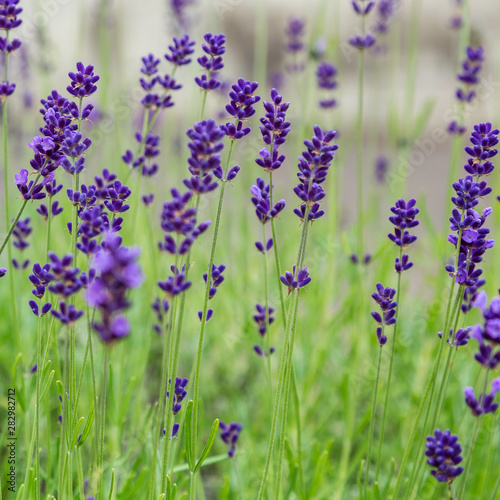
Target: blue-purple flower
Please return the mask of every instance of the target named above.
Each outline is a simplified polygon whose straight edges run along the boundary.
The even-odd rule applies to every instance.
[[[449,429],[443,432],[439,429],[435,429],[434,436],[428,436],[427,439],[425,455],[428,457],[427,463],[432,467],[431,474],[440,482],[452,483],[463,471],[463,467],[457,465],[461,463],[463,459],[461,455],[462,451],[462,447],[458,441],[458,435],[452,435]]]
[[[205,54],[197,60],[201,67],[205,69],[207,73],[200,77],[196,77],[195,81],[200,88],[205,91],[214,90],[220,87],[221,83],[215,78],[219,72],[224,66],[222,56],[225,52],[225,34],[220,34],[214,35],[211,33],[205,33],[204,38],[206,43],[202,44],[202,48]]]
[[[389,287],[385,288],[380,282],[376,284],[377,291],[372,294],[372,297],[379,306],[381,310],[381,313],[374,311],[371,314],[375,321],[380,325],[377,329],[377,337],[380,345],[383,346],[387,342],[387,338],[384,334],[384,327],[397,323],[396,313],[396,309],[398,305],[397,301],[393,301],[396,292],[397,291]]]
[[[225,444],[229,446],[228,456],[232,458],[234,457],[235,447],[239,439],[239,435],[243,428],[241,424],[234,422],[229,423],[231,424],[226,424],[222,421],[219,422],[219,427],[221,430],[221,438]]]
[[[500,392],[500,377],[498,377],[492,381],[491,388],[492,389],[490,393],[483,393],[479,395],[479,398],[476,398],[473,387],[467,387],[464,389],[465,401],[474,416],[478,417],[484,414],[491,413],[495,413],[498,408],[499,404],[495,402],[495,397],[498,392]]]

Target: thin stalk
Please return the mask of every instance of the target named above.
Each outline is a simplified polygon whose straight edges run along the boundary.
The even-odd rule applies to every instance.
[[[372,405],[372,409],[370,421],[369,442],[368,447],[367,462],[367,466],[365,479],[364,484],[364,498],[366,498],[368,489],[370,467],[371,457],[371,453],[374,430],[375,417],[376,413],[376,407],[377,397],[380,375],[380,371],[382,356],[382,346],[381,344],[379,351],[376,380],[374,390]],[[383,334],[385,325],[382,325],[382,336]],[[378,459],[377,466],[377,473],[378,471],[379,461]]]
[[[398,326],[400,322],[400,318],[394,325],[394,330],[391,354],[387,379],[387,385],[385,395],[384,406],[380,432],[378,454],[376,468],[375,480],[378,480],[381,462],[382,449],[383,445],[387,412],[392,376],[393,367],[397,343]],[[400,308],[401,278],[402,272],[398,273],[396,298],[397,306],[397,313]],[[399,255],[400,263],[402,260],[403,250],[401,246]]]
[[[40,475],[39,450],[40,449],[39,436],[39,423],[40,413],[39,409],[40,401],[40,381],[43,370],[40,364],[41,360],[41,332],[42,328],[41,326],[42,318],[38,317],[37,342],[37,359],[36,382],[36,394],[35,417],[35,477],[37,478],[35,499],[40,499],[40,490],[41,486]]]
[[[178,298],[174,296],[173,305],[172,322],[170,340],[167,377],[167,381],[170,380],[169,397],[167,401],[165,410],[166,414],[165,421],[165,435],[163,449],[162,464],[161,487],[160,493],[164,493],[167,497],[168,493],[167,488],[168,462],[172,443],[171,431],[173,424],[173,413],[170,408],[174,393],[175,379],[178,359],[175,359],[176,330],[175,326]],[[210,279],[207,275],[207,281]]]
[[[163,422],[166,402],[168,367],[169,337],[165,331],[164,338],[162,360],[162,366],[160,387],[158,399],[158,411],[155,429],[153,452],[151,462],[151,470],[150,483],[149,500],[153,499],[155,495],[156,469],[157,456],[158,452],[159,438],[161,434],[161,423]],[[174,316],[174,306],[170,311],[170,324],[172,324]],[[174,335],[174,331],[170,328],[170,337]],[[175,297],[173,301],[177,301]]]
[[[359,214],[358,219],[358,254],[359,259],[363,259],[363,250],[364,246],[363,241],[363,227],[364,223],[363,204],[363,144],[363,113],[364,95],[363,91],[364,81],[364,52],[362,49],[359,56],[358,79],[358,106],[357,123],[356,127],[357,131],[357,202]]]
[[[192,456],[196,458],[198,409],[199,401],[199,386],[200,378],[201,360],[206,324],[210,286],[210,277],[214,261],[223,203],[225,187],[228,181],[223,181],[221,186],[218,205],[210,256],[207,274],[207,282],[205,290],[205,294],[199,339],[196,356],[196,360],[194,376],[193,403],[192,425],[193,445]],[[224,174],[224,180],[226,177],[235,141],[231,141],[226,167]],[[193,488],[190,492],[190,498],[194,500],[196,493],[196,482],[194,478],[191,482]]]
[[[85,498],[84,491],[84,490],[83,467],[81,455],[81,449],[78,447],[76,448],[77,464],[78,483],[80,496],[81,499]]]
[[[264,316],[265,328],[265,344],[267,367],[268,389],[270,400],[272,403],[272,391],[271,368],[271,361],[269,333],[270,319],[269,311],[268,282],[268,266],[267,261],[266,238],[265,224],[263,222],[262,227],[263,238],[264,252],[264,289],[265,305],[264,303],[265,311]]]
[[[107,373],[109,369],[109,348],[106,344],[104,347],[103,376],[102,381],[102,394],[100,422],[100,436],[97,468],[99,472],[99,477],[97,487],[97,500],[102,500],[103,473],[103,465],[104,443],[104,434],[105,424],[106,408],[107,386]]]
[[[285,447],[287,414],[288,408],[291,372],[293,369],[293,350],[295,337],[296,321],[298,307],[299,291],[296,292],[297,297],[292,296],[288,317],[283,349],[285,356],[285,364],[281,370],[277,394],[281,396],[283,401],[283,406],[281,418],[281,428],[280,443],[278,459],[276,485],[276,500],[279,500],[281,482],[282,468]],[[310,208],[307,204],[304,219],[295,270],[297,276],[302,267],[304,261],[309,225],[308,217]],[[259,500],[263,495],[269,467],[268,460],[266,458],[266,464],[259,494]],[[272,453],[275,430],[272,429],[268,452],[269,461]],[[273,416],[273,427],[277,426],[277,418]],[[279,405],[279,401],[275,401],[275,414]]]
[[[452,483],[449,483],[448,485],[450,497],[450,500],[456,500],[456,495],[455,490]]]
[[[53,198],[49,198],[48,207],[47,229],[46,236],[46,255],[47,257],[50,247],[51,228],[52,210],[52,206],[51,199]]]
[[[464,474],[462,479],[460,491],[458,496],[460,500],[464,500],[464,494],[469,472],[476,443],[479,429],[479,424],[480,420],[479,417],[475,417],[475,419],[472,436],[470,444],[470,450],[467,457],[466,461]]]

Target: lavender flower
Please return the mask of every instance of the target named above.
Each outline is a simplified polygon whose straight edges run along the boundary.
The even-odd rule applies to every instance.
[[[54,277],[51,271],[51,267],[49,263],[46,264],[42,267],[39,263],[35,263],[33,267],[33,272],[28,277],[30,281],[35,287],[32,291],[33,295],[39,299],[43,297],[45,293],[47,286],[53,281]]]
[[[12,233],[13,239],[13,243],[14,247],[18,249],[22,253],[29,247],[28,238],[32,231],[32,229],[30,226],[30,219],[29,217],[23,220],[18,220],[18,221]],[[19,269],[24,270],[29,264],[29,260],[27,259],[19,263],[16,259],[12,259],[12,262],[15,269]]]
[[[181,379],[180,377],[176,377],[175,382],[173,394],[172,405],[172,410],[173,416],[180,412],[182,406],[181,404],[187,395],[186,387],[188,383],[188,378]],[[170,391],[167,391],[167,398],[171,397],[170,396]],[[169,378],[169,385],[171,384],[171,380]]]
[[[210,281],[209,300],[213,298],[217,292],[217,288],[221,285],[225,278],[222,274],[225,269],[225,265],[215,266],[217,265],[213,264]],[[207,282],[207,273],[203,273],[203,279],[206,284]]]
[[[170,5],[175,17],[177,20],[180,26],[183,30],[187,30],[189,26],[189,19],[186,10],[190,7],[196,3],[196,0],[170,0]]]
[[[59,310],[52,309],[51,312],[61,323],[72,327],[77,320],[83,315],[84,311],[82,310],[77,310],[73,304],[68,305],[64,300],[61,300],[59,306]]]
[[[411,244],[416,241],[417,237],[410,234],[408,230],[419,225],[419,221],[415,219],[419,212],[419,209],[415,207],[416,203],[416,199],[411,199],[407,202],[403,199],[399,199],[391,209],[394,216],[389,217],[389,221],[395,226],[394,234],[389,233],[388,238],[394,243],[402,249],[406,249]],[[396,257],[395,266],[396,273],[400,273],[409,269],[414,265],[409,260],[409,255],[403,254],[401,260]]]
[[[296,266],[293,266],[293,273],[286,271],[284,276],[280,276],[280,279],[283,284],[288,287],[288,292],[289,294],[294,290],[298,290],[300,293],[300,289],[304,287],[311,282],[307,267],[305,267],[299,271],[296,276]]]
[[[260,96],[254,94],[258,87],[258,83],[247,81],[239,77],[237,84],[232,85],[232,91],[229,92],[230,104],[226,105],[226,111],[237,120],[236,124],[227,123],[220,127],[229,139],[234,140],[242,138],[250,133],[250,127],[243,128],[243,122],[255,114],[254,104],[260,101]]]
[[[355,35],[349,39],[349,44],[355,48],[361,51],[365,50],[375,45],[376,41],[375,37],[370,33],[365,34],[367,35]]]
[[[394,324],[397,322],[396,314],[397,302],[393,301],[396,292],[397,291],[389,287],[385,288],[380,282],[376,284],[377,292],[372,293],[372,298],[379,304],[382,314],[375,311],[371,313],[372,316],[376,322],[380,325],[377,329],[377,336],[380,346],[384,346],[387,341],[387,338],[384,334],[384,327]]]
[[[309,208],[309,212],[307,221],[313,221],[324,215],[324,211],[319,209],[319,201],[323,199],[326,195],[321,185],[325,180],[335,152],[339,147],[336,145],[330,145],[330,143],[336,136],[336,131],[331,131],[324,133],[319,126],[314,125],[314,135],[311,141],[303,141],[308,151],[304,151],[299,159],[298,171],[299,183],[294,189],[295,193],[303,203],[299,209],[295,209],[294,213],[303,221],[305,217],[306,209],[306,204]]]
[[[380,34],[385,34],[388,30],[390,21],[399,7],[399,0],[381,0],[376,4],[377,20],[376,25],[374,31]]]
[[[4,277],[6,275],[7,271],[7,269],[2,267],[1,269],[0,267],[0,278]]]
[[[290,131],[290,122],[286,120],[286,113],[290,105],[289,102],[282,103],[282,97],[274,87],[271,92],[271,102],[264,101],[263,105],[266,112],[264,117],[260,119],[261,124],[260,128],[262,137],[264,143],[270,146],[271,151],[265,148],[261,149],[259,153],[260,158],[256,158],[255,162],[267,172],[272,172],[278,169],[282,164],[285,159],[285,155],[280,155],[278,151],[279,147],[286,141],[287,136]]]
[[[257,312],[253,317],[254,322],[257,324],[259,331],[260,336],[263,337],[267,334],[267,330],[268,326],[274,322],[274,318],[273,314],[275,310],[273,307],[268,307],[266,310],[266,307],[260,304],[256,304],[256,308]],[[258,345],[253,345],[254,350],[259,357],[266,357],[273,354],[275,348],[271,346],[268,352],[264,352],[263,348]]]
[[[443,432],[439,429],[435,429],[434,436],[428,436],[427,439],[425,455],[428,457],[427,463],[432,467],[431,474],[440,482],[452,483],[463,471],[463,467],[455,467],[463,461],[461,454],[463,449],[458,441],[458,436],[454,435],[448,430]]]
[[[257,178],[256,184],[252,185],[251,190],[252,197],[251,200],[256,208],[255,212],[259,221],[263,224],[267,223],[270,219],[278,216],[280,212],[284,209],[286,204],[285,200],[279,200],[272,208],[270,205],[270,185],[265,183],[265,181],[261,178]],[[265,250],[262,243],[261,246],[256,247],[261,251]],[[271,241],[271,247],[272,245],[272,239]]]
[[[458,347],[462,346],[467,345],[470,339],[470,334],[472,330],[472,327],[468,327],[466,328],[462,328],[457,330],[455,335],[453,329],[450,329],[449,336],[446,342],[451,346]],[[442,332],[438,332],[439,337],[442,338]]]
[[[177,190],[174,187],[171,191],[173,201],[164,203],[161,218],[162,218],[161,227],[165,231],[164,242],[159,244],[160,250],[165,251],[171,254],[184,255],[188,252],[197,237],[201,235],[210,226],[210,221],[206,221],[196,226],[196,208],[188,206],[193,194],[189,191],[183,195]],[[177,238],[172,237],[171,233],[175,234]]]
[[[328,93],[337,87],[336,77],[337,75],[337,68],[332,64],[325,62],[321,62],[318,66],[316,73],[318,86],[319,88],[327,91]],[[337,106],[337,101],[331,97],[329,98],[320,100],[319,103],[320,107],[325,109],[329,109]]]
[[[479,351],[475,355],[476,361],[489,370],[496,369],[500,364],[500,296],[495,297],[491,300],[489,308],[487,304],[487,297],[484,291],[478,293],[473,304],[482,310],[484,320],[483,325],[476,325],[473,330],[471,336],[477,340],[479,347]]]
[[[220,420],[219,427],[221,430],[221,438],[226,445],[231,446],[228,452],[228,456],[232,458],[234,457],[235,447],[239,439],[239,435],[243,428],[241,424],[234,422],[232,422],[228,425],[221,421]]]
[[[191,61],[190,55],[194,53],[194,49],[192,48],[195,44],[195,41],[190,40],[189,35],[186,34],[180,38],[174,37],[173,40],[173,45],[169,45],[170,54],[165,54],[165,59],[173,64],[177,66],[186,65],[190,63]]]
[[[186,291],[191,285],[191,281],[186,281],[185,269],[184,265],[180,270],[176,267],[171,265],[172,276],[170,276],[163,282],[160,281],[157,283],[161,290],[165,292],[167,300]]]
[[[87,97],[96,92],[97,88],[95,84],[100,78],[99,76],[94,74],[94,65],[85,66],[79,61],[76,66],[78,71],[75,73],[71,72],[67,74],[70,78],[71,82],[69,86],[67,86],[67,91],[72,95],[79,98]]]
[[[21,41],[18,39],[14,39],[9,42],[9,32],[13,29],[17,28],[23,21],[17,17],[20,15],[23,9],[18,7],[19,0],[4,0],[0,6],[0,30],[6,31],[6,37],[0,37],[0,51],[3,52],[5,57],[12,52],[18,49],[21,45]],[[0,102],[3,104],[9,96],[13,94],[16,86],[15,84],[3,81],[0,85]]]
[[[383,155],[379,155],[376,160],[375,167],[375,177],[376,181],[380,184],[384,184],[387,174],[389,163],[388,159],[384,156]]]
[[[491,385],[492,389],[491,393],[485,394],[481,394],[477,400],[476,398],[473,387],[467,387],[464,389],[465,401],[474,416],[478,417],[484,414],[491,413],[495,413],[499,406],[494,400],[497,393],[500,392],[500,376],[493,380]]]
[[[131,306],[127,296],[130,289],[138,287],[142,283],[143,277],[136,261],[140,251],[121,246],[122,238],[109,232],[102,244],[103,248],[95,257],[94,265],[98,275],[92,282],[87,290],[86,299],[89,304],[100,310],[102,318],[100,322],[94,322],[92,326],[100,336],[103,342],[108,343],[118,340],[128,335],[131,327],[122,312]]]
[[[195,81],[200,88],[205,91],[217,89],[222,84],[215,77],[224,66],[222,60],[222,56],[225,52],[225,34],[220,34],[214,35],[210,33],[205,33],[204,38],[206,44],[202,44],[202,48],[205,53],[206,54],[196,60],[205,69],[207,73],[200,78],[196,76]]]

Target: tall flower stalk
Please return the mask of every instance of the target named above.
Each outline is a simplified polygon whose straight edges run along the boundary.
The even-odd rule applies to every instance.
[[[291,376],[293,369],[293,349],[295,338],[299,293],[300,289],[306,286],[311,280],[307,269],[304,265],[308,230],[313,221],[323,216],[325,212],[320,209],[320,202],[326,195],[321,185],[325,180],[337,146],[329,143],[335,138],[336,133],[332,131],[324,133],[319,127],[315,125],[313,140],[304,142],[307,149],[299,160],[298,171],[299,183],[293,190],[302,202],[294,212],[302,222],[302,229],[297,260],[292,272],[287,272],[280,278],[282,283],[288,287],[290,302],[280,363],[278,384],[275,399],[270,437],[263,475],[258,495],[258,500],[264,499],[278,423],[281,418],[281,440],[279,450],[274,498],[278,499],[281,492],[281,480],[286,434],[286,426]]]

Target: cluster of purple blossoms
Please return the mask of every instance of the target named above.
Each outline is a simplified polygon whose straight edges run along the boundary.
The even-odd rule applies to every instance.
[[[264,101],[263,104],[265,111],[265,116],[260,118],[261,123],[260,127],[262,138],[265,144],[270,146],[270,151],[264,147],[259,153],[260,158],[256,158],[255,162],[267,172],[272,172],[280,168],[286,157],[279,154],[279,147],[285,143],[287,135],[290,131],[290,122],[286,120],[286,113],[290,105],[290,102],[282,102],[282,97],[274,87],[271,92],[271,102]]]
[[[213,264],[210,279],[209,300],[211,300],[215,295],[217,291],[217,288],[221,285],[225,278],[222,274],[225,270],[226,266],[222,264],[219,267]],[[206,285],[208,277],[207,273],[203,273],[203,279]]]
[[[57,200],[52,203],[52,198],[63,188],[63,184],[58,184],[54,178],[52,181],[47,181],[44,185],[47,197],[49,198],[47,205],[41,203],[39,207],[38,206],[37,211],[46,221],[50,218],[48,217],[53,218],[61,213],[63,209],[59,204]]]
[[[97,88],[95,84],[100,78],[99,76],[94,74],[94,66],[92,65],[85,66],[81,61],[76,64],[77,72],[73,72],[67,73],[71,81],[69,86],[67,86],[67,91],[75,97],[82,98],[87,97],[96,92]]]
[[[204,38],[206,43],[202,44],[202,48],[205,54],[197,60],[200,65],[207,73],[194,79],[196,83],[203,91],[213,90],[217,89],[222,83],[215,78],[224,66],[222,56],[226,52],[225,44],[226,40],[224,34],[219,34],[205,33]]]
[[[17,224],[12,233],[13,239],[13,244],[15,248],[22,252],[28,248],[29,244],[27,240],[32,231],[32,227],[30,225],[30,219],[29,217],[23,220],[18,220]],[[23,270],[29,265],[29,259],[19,262],[15,259],[12,259],[13,268]]]
[[[399,0],[381,0],[377,2],[376,9],[377,18],[376,25],[374,31],[380,34],[386,34],[389,28],[389,23],[393,17],[396,11],[399,7]]]
[[[268,307],[266,310],[266,307],[260,304],[256,304],[256,309],[257,313],[253,317],[254,322],[256,323],[259,330],[259,334],[263,337],[267,334],[267,330],[268,326],[274,322],[274,318],[273,314],[275,310],[273,307]],[[259,357],[266,357],[273,354],[275,350],[275,348],[271,346],[268,353],[263,351],[265,350],[259,345],[253,345],[254,350]]]
[[[189,250],[196,239],[199,236],[209,227],[211,221],[206,221],[196,226],[196,218],[197,212],[196,208],[188,206],[193,194],[190,190],[182,195],[176,188],[171,189],[172,201],[164,203],[161,218],[161,227],[165,233],[164,237],[164,241],[159,243],[159,249],[173,255],[185,255]],[[173,232],[175,239],[171,234]]]
[[[126,201],[131,196],[131,190],[117,179],[116,175],[104,169],[101,176],[95,176],[95,184],[88,185],[82,184],[79,191],[67,190],[67,196],[71,203],[77,207],[77,213],[80,221],[77,228],[77,248],[86,255],[96,254],[101,248],[97,241],[97,237],[107,232],[115,233],[121,230],[123,219],[120,215],[130,208]],[[73,230],[72,223],[68,223],[68,229],[71,234]]]
[[[479,75],[484,61],[483,48],[479,47],[474,49],[470,46],[466,48],[466,58],[462,63],[462,72],[457,74],[457,79],[462,83],[462,87],[457,89],[455,95],[458,101],[464,103],[469,103],[475,98],[476,94],[474,88],[480,81]],[[448,126],[448,131],[450,134],[461,135],[466,132],[466,127],[461,123],[454,119]]]
[[[123,161],[134,169],[138,169],[143,176],[151,177],[158,172],[158,164],[154,162],[154,158],[158,156],[160,152],[158,147],[160,138],[151,132],[158,110],[168,108],[174,105],[171,95],[172,91],[178,90],[182,87],[170,74],[159,74],[160,59],[151,54],[141,59],[143,64],[140,71],[145,76],[140,79],[140,84],[145,93],[141,103],[145,111],[144,115],[147,125],[146,133],[135,133],[135,139],[138,144],[137,155],[133,154],[131,150],[127,150],[122,157]],[[191,63],[190,56],[194,51],[195,42],[190,40],[188,34],[180,38],[174,37],[173,44],[169,46],[169,53],[164,55],[165,59],[174,66],[174,70],[178,67]]]
[[[387,338],[384,334],[384,327],[397,323],[396,313],[396,309],[398,305],[397,301],[393,301],[396,292],[397,291],[389,287],[385,288],[380,282],[376,284],[377,292],[372,293],[372,298],[379,304],[382,314],[378,312],[374,311],[371,314],[374,319],[379,325],[376,332],[378,341],[381,347],[387,343]]]
[[[289,294],[294,290],[298,290],[300,293],[300,289],[304,287],[311,282],[311,278],[308,272],[308,267],[304,267],[304,268],[298,271],[296,276],[296,266],[293,266],[293,273],[286,271],[284,276],[280,276],[280,279],[283,284],[288,287],[288,292]]]
[[[163,325],[166,320],[166,314],[169,310],[169,304],[168,300],[164,299],[160,300],[157,296],[155,300],[151,305],[156,317],[157,322],[153,326],[153,330],[159,335],[163,335],[164,332]]]
[[[474,208],[479,204],[479,198],[485,196],[491,192],[491,188],[487,186],[487,182],[480,179],[493,171],[494,166],[491,160],[499,152],[495,147],[498,143],[499,129],[493,129],[491,123],[482,123],[475,126],[470,139],[472,145],[465,149],[469,156],[468,163],[464,167],[468,175],[452,185],[457,195],[450,198],[455,206],[450,219],[450,228],[455,234],[449,234],[448,241],[459,249],[457,268],[453,265],[444,266],[450,275],[455,277],[456,282],[464,287],[464,302],[462,309],[465,313],[469,310],[479,287],[485,285],[485,280],[480,278],[482,270],[476,267],[482,260],[485,252],[494,245],[494,240],[487,239],[490,230],[484,227],[486,219],[492,212],[492,208],[485,208],[480,215]]]
[[[255,212],[257,217],[262,224],[266,224],[270,219],[278,216],[285,207],[286,203],[283,199],[275,203],[273,207],[271,207],[270,200],[270,192],[271,186],[265,182],[262,178],[257,178],[256,184],[252,185],[250,190],[252,195],[251,200],[255,207]],[[256,246],[259,251],[264,251],[264,243],[256,242]],[[267,251],[272,247],[272,238],[266,246],[268,246]]]
[[[16,28],[23,22],[18,17],[21,13],[23,9],[18,7],[19,0],[3,0],[0,6],[0,30],[6,31],[6,37],[0,37],[0,52],[3,52],[5,57],[16,50],[21,46],[21,41],[18,39],[9,40],[9,31]],[[0,102],[3,104],[8,97],[14,93],[16,85],[7,81],[3,81],[0,85]]]
[[[250,133],[250,127],[243,127],[243,122],[255,114],[255,110],[254,105],[260,100],[260,96],[254,94],[258,87],[258,82],[252,82],[239,78],[237,83],[233,85],[229,94],[230,100],[230,104],[226,105],[226,110],[230,116],[236,119],[236,124],[228,123],[220,127],[229,139],[234,140],[242,138]]]
[[[333,64],[325,62],[321,62],[318,66],[316,73],[317,81],[319,89],[323,90],[330,95],[331,91],[337,88],[337,83],[336,79],[337,73],[337,68]],[[337,106],[337,102],[333,97],[328,97],[319,101],[320,108],[327,109],[333,108]]]
[[[42,267],[39,263],[35,263],[33,267],[33,272],[29,275],[29,279],[33,286],[32,293],[36,298],[40,300],[44,297],[46,289],[54,279],[54,276],[51,271],[51,265],[48,263]],[[46,314],[51,310],[52,306],[50,302],[45,303],[40,309],[38,303],[30,299],[29,304],[34,314],[40,317]]]
[[[239,438],[239,435],[243,428],[241,424],[234,422],[229,423],[231,424],[226,424],[222,421],[220,421],[219,426],[221,430],[221,438],[226,445],[231,446],[228,452],[228,456],[232,458],[234,457],[235,447]]]
[[[88,288],[86,296],[86,300],[90,305],[99,309],[101,313],[101,321],[91,324],[103,342],[109,343],[127,336],[130,331],[130,326],[123,313],[130,305],[127,295],[130,289],[137,287],[142,283],[143,278],[137,260],[139,253],[138,249],[130,249],[122,245],[122,238],[112,232],[108,232],[103,242],[101,251],[95,256],[94,265],[97,275]]]
[[[216,124],[214,120],[208,119],[194,124],[192,128],[187,131],[187,135],[191,140],[188,145],[191,154],[188,160],[188,169],[191,174],[190,178],[183,181],[186,187],[196,195],[203,194],[215,190],[218,184],[213,177],[222,179],[224,175],[221,165],[221,157],[220,153],[224,147],[222,140],[225,136],[224,131]],[[227,181],[233,180],[239,171],[239,167],[235,167],[230,169],[226,177]]]
[[[289,72],[301,72],[305,67],[305,62],[299,62],[300,53],[304,52],[304,43],[303,39],[305,34],[305,21],[299,18],[291,18],[285,30],[285,34],[287,38],[286,47],[286,51],[291,54],[292,62],[288,63],[286,67]]]
[[[372,33],[368,32],[369,33],[358,34],[354,36],[349,39],[349,44],[353,47],[361,51],[362,51],[371,47],[376,44],[376,40]],[[368,16],[375,6],[375,1],[357,0],[353,0],[352,3],[355,13],[359,16],[363,17]]]
[[[73,256],[70,254],[60,258],[53,252],[48,253],[50,267],[44,266],[42,269],[45,273],[50,273],[53,277],[51,283],[48,287],[50,292],[65,299],[59,301],[59,310],[52,309],[51,313],[62,323],[71,326],[83,315],[84,310],[77,310],[73,304],[68,304],[67,300],[85,286],[87,286],[94,279],[94,272],[90,270],[88,276],[83,272],[80,274],[79,268],[71,267],[73,262]],[[39,274],[40,282],[43,279],[47,280],[47,274],[42,278]],[[30,278],[33,284],[36,283]]]
[[[500,364],[500,296],[493,297],[488,307],[488,301],[485,291],[476,294],[472,307],[478,307],[482,312],[484,321],[482,325],[478,324],[472,329],[471,335],[478,343],[479,351],[474,355],[475,359],[482,367],[486,368],[486,379],[481,393],[477,398],[473,387],[466,387],[464,390],[466,404],[470,409],[475,418],[488,413],[495,413],[499,406],[495,401],[496,394],[500,391],[500,377],[495,378],[491,383],[491,392],[487,393],[486,389],[490,371],[497,369]]]
[[[187,392],[186,387],[188,383],[188,379],[186,378],[181,379],[180,377],[176,377],[174,385],[173,395],[172,402],[172,412],[174,416],[178,414],[182,408],[181,402],[184,400],[188,393]],[[172,430],[171,437],[175,437],[177,434],[180,426],[178,423],[174,423]],[[170,397],[170,389],[166,394],[168,399]],[[166,435],[166,429],[163,429],[163,434]],[[169,379],[169,385],[171,385],[171,379]]]
[[[181,29],[186,31],[189,27],[189,17],[186,11],[190,7],[196,3],[196,0],[170,0],[170,6],[177,21]]]
[[[326,195],[321,185],[326,179],[330,165],[338,146],[329,144],[336,136],[336,131],[323,132],[319,126],[315,125],[313,139],[304,141],[307,151],[302,151],[302,157],[299,157],[298,172],[299,183],[293,190],[302,203],[299,209],[294,209],[294,213],[304,222],[307,213],[307,222],[316,220],[324,215],[324,211],[320,209],[320,202]]]
[[[410,234],[408,230],[413,228],[419,225],[419,221],[414,219],[419,214],[419,209],[415,207],[416,203],[416,199],[411,199],[407,202],[403,199],[399,199],[391,209],[393,216],[389,217],[389,221],[395,226],[394,233],[389,233],[388,237],[394,244],[402,249],[406,249],[411,244],[417,240],[417,236]],[[409,256],[403,253],[401,260],[396,257],[395,266],[396,273],[400,273],[409,269],[414,265],[409,260]]]
[[[453,329],[450,329],[448,338],[447,343],[451,346],[457,348],[468,344],[471,335],[472,327],[462,328],[458,329],[455,334]],[[439,337],[442,338],[442,332],[438,332]]]
[[[428,436],[427,439],[425,455],[428,457],[427,463],[432,467],[431,475],[435,477],[437,481],[442,482],[451,483],[464,471],[463,467],[457,465],[461,463],[463,459],[461,455],[462,451],[462,447],[458,441],[458,435],[452,435],[449,429],[443,432],[439,429],[435,429],[434,436]]]
[[[157,284],[162,291],[165,292],[165,297],[167,301],[174,297],[184,292],[191,286],[191,282],[186,280],[185,267],[183,266],[180,270],[175,266],[172,265],[170,269],[171,269],[172,275],[167,278],[164,282],[159,281]]]

